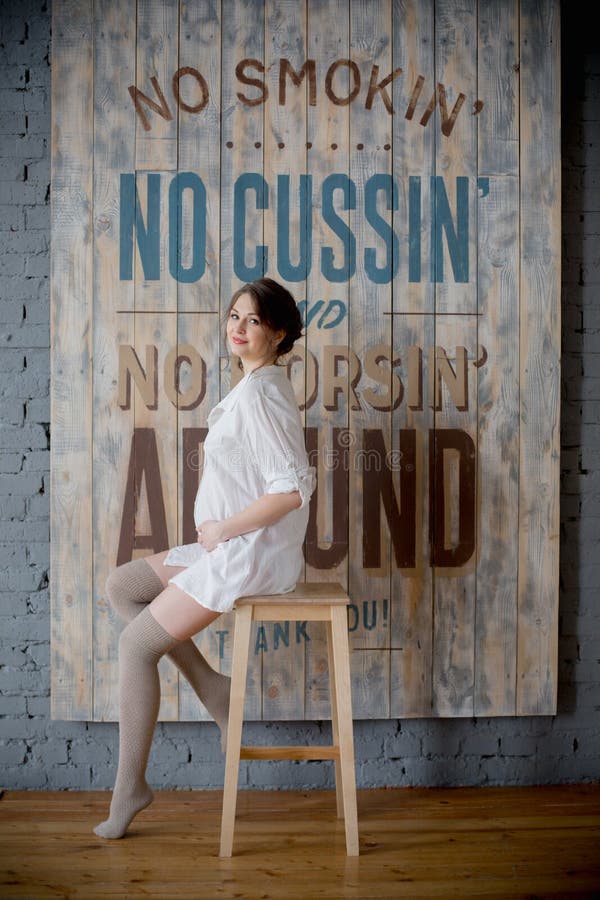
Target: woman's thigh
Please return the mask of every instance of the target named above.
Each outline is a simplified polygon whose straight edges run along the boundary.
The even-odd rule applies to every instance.
[[[158,623],[170,634],[179,640],[185,640],[191,637],[212,623],[221,614],[202,606],[189,595],[175,585],[170,584],[150,603],[149,610]]]
[[[151,567],[160,579],[164,587],[167,587],[169,579],[181,572],[186,567],[176,566],[164,566],[164,560],[170,551],[166,550],[159,553],[144,557],[144,561]]]
[[[149,608],[153,616],[166,631],[174,637],[180,640],[184,640],[199,632],[217,618],[220,614],[203,607],[186,593],[176,586],[168,583],[169,579],[185,569],[180,566],[165,566],[164,561],[169,551],[167,550],[144,558],[160,579],[163,585],[164,589],[151,603]]]

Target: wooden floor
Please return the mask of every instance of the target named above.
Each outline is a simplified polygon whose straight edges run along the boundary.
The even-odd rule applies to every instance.
[[[153,805],[138,816],[125,840],[103,842],[90,831],[106,815],[109,794],[98,792],[6,792],[0,801],[0,898],[16,898],[244,898],[330,898],[481,897],[489,898],[600,897],[600,785],[523,788],[360,790],[359,795],[360,858],[346,858],[343,825],[336,820],[333,792],[239,792],[233,859],[217,858],[222,792],[160,792]]]

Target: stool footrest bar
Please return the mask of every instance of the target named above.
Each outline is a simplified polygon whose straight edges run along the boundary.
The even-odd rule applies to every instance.
[[[320,745],[311,747],[303,746],[241,746],[240,751],[240,759],[268,759],[272,760],[283,759],[310,760],[339,760],[340,756],[339,745]]]

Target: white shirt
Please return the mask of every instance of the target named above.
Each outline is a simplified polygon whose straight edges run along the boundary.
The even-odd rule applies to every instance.
[[[294,393],[283,366],[272,365],[258,368],[244,376],[208,416],[209,431],[205,440],[203,473],[195,501],[194,518],[196,526],[208,519],[222,520],[240,511],[264,494],[299,491],[302,504],[275,523],[221,543],[210,553],[197,543],[172,548],[165,559],[164,565],[186,566],[185,570],[169,580],[205,607],[220,612],[231,611],[237,598],[245,595],[282,593],[293,590],[303,567],[302,547],[308,521],[308,504],[315,485],[315,469],[308,464],[302,425]]]

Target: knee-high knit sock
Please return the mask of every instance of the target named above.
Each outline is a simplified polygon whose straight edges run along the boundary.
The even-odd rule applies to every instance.
[[[167,655],[191,685],[196,694],[220,729],[222,749],[225,753],[229,708],[230,678],[214,670],[205,659],[192,639],[180,642]],[[112,571],[108,578],[106,587],[111,604],[119,616],[125,621],[130,622],[138,615],[144,604],[151,602],[163,589],[161,580],[149,564],[143,558],[125,564]]]
[[[109,818],[94,828],[95,833],[104,838],[114,839],[122,837],[136,814],[151,803],[153,794],[145,779],[146,768],[160,703],[160,681],[157,667],[160,657],[177,644],[177,639],[168,634],[153,617],[147,607],[122,631],[119,642],[119,759],[117,776],[110,807]]]

